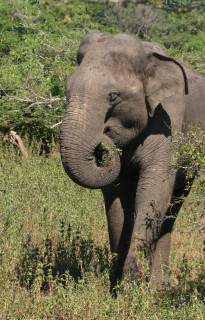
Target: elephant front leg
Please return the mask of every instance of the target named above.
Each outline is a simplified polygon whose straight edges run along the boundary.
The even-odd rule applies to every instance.
[[[124,214],[123,210],[119,196],[119,192],[118,188],[112,187],[107,187],[102,190],[105,202],[105,206],[106,214],[108,225],[108,230],[110,242],[111,252],[116,254],[119,250],[119,244],[123,227],[124,219]]]
[[[151,286],[158,284],[170,284],[171,282],[170,277],[169,260],[171,245],[171,234],[172,230],[176,217],[171,215],[166,217],[163,223],[158,240],[157,241],[153,256],[152,263],[151,277],[150,282]]]
[[[152,166],[154,167],[147,169],[147,171],[142,173],[137,187],[135,205],[135,212],[136,216],[129,250],[125,262],[123,270],[123,276],[129,275],[137,281],[139,281],[140,274],[144,272],[145,267],[142,263],[142,261],[146,261],[151,270],[152,267],[153,259],[156,246],[161,230],[166,213],[170,204],[171,197],[175,179],[173,175],[163,174],[162,168]],[[166,246],[162,249],[166,252]],[[155,267],[155,271],[158,272],[158,271]]]
[[[105,202],[106,216],[107,216],[109,237],[110,239],[111,252],[117,254],[116,259],[114,262],[113,267],[111,278],[111,288],[113,289],[116,285],[118,280],[120,280],[122,276],[123,266],[128,252],[131,239],[134,222],[134,210],[133,201],[131,201],[131,196],[133,193],[133,200],[134,198],[134,190],[131,190],[129,184],[125,184],[121,182],[119,187],[108,187],[102,190]]]
[[[169,260],[169,256],[171,247],[171,233],[177,216],[183,204],[184,200],[188,195],[190,191],[190,187],[194,180],[187,182],[186,181],[185,177],[183,182],[180,186],[180,188],[175,190],[171,201],[171,205],[163,222],[159,237],[155,248],[154,255],[152,262],[151,285],[154,285],[158,283],[171,284],[172,282],[170,278]]]

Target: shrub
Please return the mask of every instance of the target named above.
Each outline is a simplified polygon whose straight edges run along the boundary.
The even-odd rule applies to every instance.
[[[45,239],[41,247],[33,242],[30,234],[22,245],[22,248],[20,254],[21,258],[16,268],[16,273],[21,285],[27,288],[31,288],[32,286],[37,284],[42,289],[47,289],[51,288],[53,283],[65,283],[67,276],[72,277],[77,282],[85,278],[87,273],[91,272],[96,276],[105,271],[108,273],[110,266],[110,255],[107,247],[98,245],[94,241],[91,235],[83,236],[79,228],[72,228],[70,224],[67,225],[65,221],[61,221],[61,225],[59,237],[57,244],[54,245],[52,240],[48,235]]]
[[[203,129],[199,126],[188,126],[185,133],[179,132],[175,135],[174,142],[176,149],[176,154],[178,161],[177,168],[187,171],[187,178],[192,178],[196,172],[201,172],[199,171],[205,172],[205,133]]]
[[[81,1],[69,1],[65,3],[64,1],[48,1],[10,0],[7,2],[1,2],[0,9],[1,45],[0,43],[1,71],[0,77],[1,83],[0,131],[5,133],[11,129],[17,131],[20,135],[27,136],[28,140],[42,141],[44,147],[48,152],[51,148],[53,142],[58,142],[59,134],[59,126],[54,125],[60,122],[65,111],[65,99],[64,95],[65,77],[74,71],[76,66],[76,53],[80,39],[85,32],[94,29],[112,31],[115,29],[102,26],[92,21],[93,14],[86,3]]]

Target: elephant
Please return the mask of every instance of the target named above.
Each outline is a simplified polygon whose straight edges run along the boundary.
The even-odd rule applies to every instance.
[[[189,125],[200,125],[205,130],[205,78],[182,62],[178,61],[171,57],[156,43],[144,42],[131,35],[121,33],[113,35],[103,32],[90,32],[82,38],[77,55],[78,68],[66,79],[66,99],[67,109],[62,122],[60,137],[60,151],[62,163],[66,173],[76,183],[84,187],[94,189],[101,189],[104,198],[111,252],[116,254],[117,259],[111,279],[111,287],[115,288],[117,282],[126,277],[139,283],[142,265],[142,257],[147,262],[148,268],[147,280],[150,285],[170,284],[170,272],[169,261],[171,242],[171,234],[176,217],[184,201],[173,201],[177,198],[184,199],[189,192],[187,185],[193,182],[187,180],[185,170],[177,169],[173,138],[176,131],[185,131]]]

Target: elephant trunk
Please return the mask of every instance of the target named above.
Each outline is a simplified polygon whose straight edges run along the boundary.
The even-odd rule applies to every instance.
[[[98,188],[102,188],[113,183],[118,177],[120,170],[120,158],[116,148],[112,140],[103,134],[104,126],[104,118],[100,110],[96,116],[97,111],[93,112],[97,108],[89,108],[89,106],[79,102],[75,108],[76,103],[69,103],[67,112],[62,123],[60,139],[60,149],[62,162],[66,172],[73,181],[82,186],[94,189]]]

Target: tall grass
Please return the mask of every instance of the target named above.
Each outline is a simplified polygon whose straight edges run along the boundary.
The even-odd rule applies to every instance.
[[[26,160],[21,158],[11,149],[2,148],[0,152],[0,320],[26,319],[31,320],[50,319],[68,320],[81,319],[194,319],[200,320],[205,318],[204,293],[205,289],[204,266],[204,236],[194,213],[205,209],[191,199],[181,212],[174,231],[171,259],[172,275],[175,282],[175,287],[150,289],[145,282],[138,287],[133,283],[126,280],[119,285],[117,300],[109,294],[109,273],[112,266],[112,257],[109,250],[108,235],[103,202],[100,191],[91,191],[80,187],[71,182],[64,172],[58,154],[47,159],[33,156]]]

